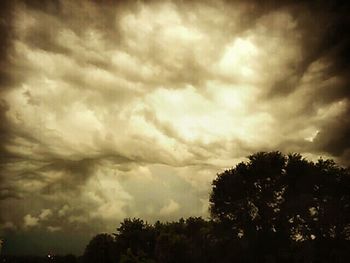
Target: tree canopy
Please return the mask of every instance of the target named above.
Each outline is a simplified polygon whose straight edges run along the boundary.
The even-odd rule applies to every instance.
[[[350,240],[350,181],[349,170],[338,166],[334,161],[321,159],[316,162],[308,161],[299,154],[284,155],[279,152],[260,152],[249,156],[249,161],[239,163],[236,167],[219,174],[212,184],[213,188],[210,197],[210,212],[213,219],[227,225],[227,229],[234,235],[250,242],[252,247],[256,247],[255,254],[266,254],[279,247],[284,247],[288,244],[296,244],[309,241],[319,245],[326,242],[330,246],[337,246],[340,240]]]

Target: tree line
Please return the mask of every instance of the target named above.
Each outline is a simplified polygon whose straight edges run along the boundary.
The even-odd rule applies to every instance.
[[[162,263],[189,262],[329,262],[350,262],[350,176],[349,169],[338,166],[334,161],[321,159],[316,162],[309,161],[298,154],[285,155],[279,152],[260,152],[249,156],[248,161],[240,163],[233,168],[217,175],[213,182],[209,200],[210,219],[206,220],[200,217],[192,217],[172,222],[150,224],[138,218],[124,220],[113,234],[99,234],[90,241],[86,248],[82,259],[84,263],[107,263],[158,262]]]
[[[199,217],[192,217],[172,222],[158,222],[150,224],[139,218],[130,218],[124,219],[114,233],[102,233],[93,237],[87,245],[83,255],[78,258],[72,255],[50,258],[5,258],[6,262],[16,262],[109,263],[180,263],[199,262],[203,263],[254,262],[277,262],[296,263],[327,262],[341,263],[350,262],[350,169],[341,167],[331,160],[320,159],[316,162],[309,161],[299,154],[285,155],[279,152],[258,152],[248,157],[248,161],[239,163],[234,167],[218,174],[213,181],[209,201],[210,218],[206,219]]]

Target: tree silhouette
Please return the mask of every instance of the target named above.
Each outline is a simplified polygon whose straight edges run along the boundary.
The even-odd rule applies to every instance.
[[[113,234],[115,235],[116,245],[123,255],[124,253],[124,258],[128,258],[132,256],[144,258],[154,258],[155,236],[154,227],[146,223],[140,219],[135,218],[133,219],[124,219],[119,228],[117,228],[117,233]]]
[[[336,165],[332,160],[320,160],[316,163],[308,161],[298,154],[284,155],[279,152],[261,152],[249,156],[249,161],[240,163],[234,168],[221,173],[213,182],[213,187],[210,199],[210,210],[212,218],[221,224],[227,226],[226,228],[232,235],[248,242],[250,251],[259,258],[278,253],[289,244],[296,247],[311,242],[314,249],[322,250],[326,247],[328,251],[337,244],[350,238],[350,194],[349,171]]]
[[[85,263],[111,263],[118,262],[117,252],[114,237],[108,234],[99,234],[92,238],[92,239],[87,246],[84,252],[83,259]]]

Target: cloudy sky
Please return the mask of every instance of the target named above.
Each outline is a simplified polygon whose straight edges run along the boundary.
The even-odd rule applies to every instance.
[[[218,172],[231,167],[256,151],[279,150],[285,153],[300,152],[312,160],[321,157],[332,158],[343,165],[350,165],[349,73],[350,47],[348,6],[330,1],[245,1],[68,1],[29,1],[1,1],[0,32],[1,36],[0,57],[0,152],[0,237],[5,238],[5,250],[9,253],[81,253],[88,240],[97,232],[113,232],[124,217],[141,217],[150,222],[193,216],[208,216],[207,208],[211,182]]]

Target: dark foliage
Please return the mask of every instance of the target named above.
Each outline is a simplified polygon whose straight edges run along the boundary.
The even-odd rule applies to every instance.
[[[11,256],[7,255],[3,256],[0,257],[0,262],[7,263],[82,263],[82,258],[78,258],[74,255],[70,254],[68,255],[62,256],[52,255],[43,257],[37,256]]]
[[[116,246],[113,236],[112,236],[108,234],[99,234],[93,238],[89,243],[86,248],[83,256],[84,262],[91,263],[113,263],[117,259]]]
[[[283,155],[279,152],[261,152],[250,156],[248,162],[239,164],[234,168],[219,175],[213,182],[213,188],[210,198],[210,210],[212,218],[217,222],[224,225],[227,231],[231,233],[233,237],[238,237],[242,243],[246,242],[250,254],[254,255],[255,259],[272,258],[279,261],[291,256],[292,251],[295,256],[308,257],[307,262],[334,262],[335,257],[343,258],[339,255],[349,246],[350,236],[350,179],[349,170],[340,167],[330,160],[320,160],[315,163],[308,161],[298,154]]]

